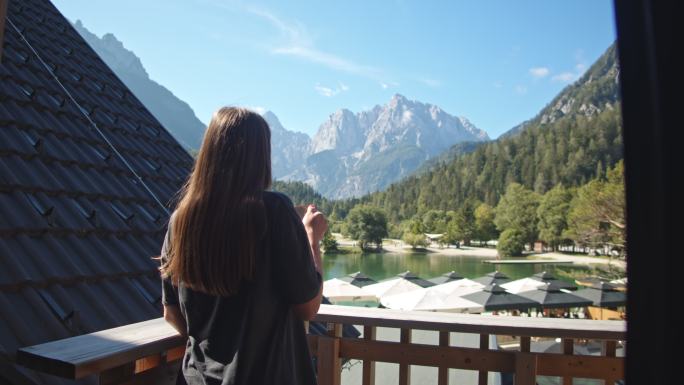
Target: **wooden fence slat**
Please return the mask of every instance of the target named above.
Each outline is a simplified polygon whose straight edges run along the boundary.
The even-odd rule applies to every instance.
[[[375,371],[376,365],[375,361],[367,360],[363,360],[362,381],[362,385],[375,385]],[[376,338],[377,329],[373,326],[364,326],[363,337],[364,341],[374,341]]]
[[[408,363],[400,364],[399,371],[399,385],[410,385],[411,367]],[[412,330],[402,328],[400,334],[400,342],[402,346],[398,348],[403,351],[405,349],[404,345],[407,346],[411,345]]]
[[[438,371],[438,385],[448,385],[449,379],[449,371],[448,367],[443,366],[439,366]],[[450,344],[450,332],[446,331],[439,331],[439,347],[448,347]]]
[[[537,374],[547,376],[568,377],[591,378],[601,379],[610,378],[619,379],[624,378],[624,358],[617,358],[594,356],[571,356],[558,354],[542,353],[537,353]]]
[[[335,337],[321,336],[318,339],[317,359],[318,375],[318,383],[322,385],[340,385],[341,379],[341,363],[339,351],[340,349],[340,339]]]
[[[521,336],[520,339],[520,351],[525,353],[529,353],[531,348],[531,337],[527,336]]]
[[[479,346],[481,350],[489,350],[489,334],[480,334],[479,338],[480,336]],[[478,385],[487,385],[488,379],[488,372],[483,370],[481,370],[478,374]]]
[[[515,358],[516,352],[509,352],[494,350],[483,351],[476,348],[450,347],[442,347],[433,345],[417,344],[404,345],[396,342],[378,341],[370,341],[342,338],[340,342],[340,357],[361,360],[372,359],[380,362],[437,367],[442,366],[456,369],[492,371],[513,373],[515,369]]]
[[[617,346],[616,341],[612,340],[607,340],[609,341],[604,341],[603,345],[603,349],[604,356],[609,357],[616,357],[616,350]],[[624,377],[624,373],[620,373],[620,376],[616,377],[615,376],[604,378],[604,385],[612,385],[620,378]]]
[[[574,351],[574,341],[571,339],[565,338],[567,339],[563,339],[562,343],[563,353],[565,355],[573,355]],[[563,385],[572,385],[573,383],[573,378],[568,376],[564,376],[562,380]]]
[[[515,385],[535,385],[536,383],[537,360],[536,355],[529,353],[517,353],[516,358]]]

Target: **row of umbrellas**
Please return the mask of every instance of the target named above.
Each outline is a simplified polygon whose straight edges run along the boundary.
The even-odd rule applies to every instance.
[[[472,280],[463,277],[452,271],[427,281],[408,271],[389,279],[379,282],[359,272],[343,277],[329,280],[324,282],[324,295],[335,302],[346,301],[378,301],[382,306],[395,309],[442,311],[473,313],[502,310],[526,310],[532,308],[569,308],[590,306],[609,307],[623,306],[626,301],[625,293],[617,290],[616,286],[605,282],[574,292],[578,288],[571,284],[557,279],[546,271],[521,280],[511,280],[501,272],[496,271]]]

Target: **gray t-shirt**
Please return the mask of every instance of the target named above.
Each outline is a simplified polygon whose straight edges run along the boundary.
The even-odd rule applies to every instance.
[[[162,282],[162,303],[166,305],[178,305],[186,320],[189,337],[181,369],[189,385],[199,384],[316,384],[315,374],[307,343],[303,322],[294,315],[291,309],[292,305],[304,303],[317,296],[321,283],[321,276],[315,269],[308,240],[303,225],[290,200],[284,195],[272,192],[264,192],[263,198],[267,213],[268,231],[258,253],[256,274],[253,282],[244,283],[236,295],[225,297],[212,296],[186,288],[182,283],[176,288],[167,279]],[[162,258],[167,258],[169,235],[168,231],[162,250]]]

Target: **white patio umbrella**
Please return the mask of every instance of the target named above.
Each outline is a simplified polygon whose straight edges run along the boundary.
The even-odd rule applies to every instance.
[[[384,297],[380,300],[383,306],[393,309],[408,310],[431,311],[453,312],[466,313],[480,313],[484,311],[484,307],[476,303],[457,296],[448,294],[432,288],[426,288],[400,294]],[[481,289],[470,287],[462,287],[457,290],[468,293]]]
[[[380,299],[386,296],[394,295],[422,289],[422,287],[404,278],[397,278],[370,285],[364,286],[364,290],[375,295]]]
[[[482,289],[485,285],[475,281],[466,278],[458,280],[449,282],[437,285],[431,288],[432,289],[450,295],[456,294],[461,295],[465,294]]]
[[[540,287],[547,285],[545,282],[527,277],[499,285],[505,289],[509,292],[515,294],[523,292],[535,290]]]
[[[323,295],[328,298],[331,302],[342,301],[350,301],[354,302],[359,301],[377,301],[378,298],[373,294],[348,282],[335,278],[333,278],[324,282],[323,289]]]
[[[450,295],[445,298],[442,302],[431,310],[438,311],[446,312],[469,313],[481,313],[485,311],[484,306],[477,303],[461,297],[456,295]]]

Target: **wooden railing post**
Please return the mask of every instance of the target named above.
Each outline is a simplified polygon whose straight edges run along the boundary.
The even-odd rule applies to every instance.
[[[489,334],[480,334],[479,348],[482,350],[489,350]],[[488,379],[488,372],[486,371],[479,371],[478,374],[478,385],[487,385]]]
[[[407,364],[400,364],[399,369],[399,385],[409,385],[410,383],[411,370],[411,366]],[[403,344],[411,344],[412,329],[408,329],[402,328],[401,331],[400,342]]]
[[[611,340],[603,341],[603,355],[607,357],[616,357],[616,341]],[[617,375],[613,377],[608,377],[604,379],[604,385],[612,385],[619,379],[624,377],[624,373],[616,373]]]
[[[375,361],[364,360],[363,363],[362,381],[362,385],[375,385]],[[364,330],[363,335],[364,341],[374,341],[376,338],[376,331],[377,331],[375,326],[364,326]]]
[[[438,369],[438,385],[448,385],[449,379],[449,367],[440,366]],[[450,344],[450,332],[446,331],[439,331],[439,347],[448,347]]]
[[[537,356],[528,352],[522,352],[517,354],[516,355],[516,362],[515,381],[515,385],[536,385],[536,378]]]
[[[562,340],[563,354],[566,355],[573,355],[574,351],[574,340],[572,339],[567,339],[567,338]],[[572,385],[573,381],[572,377],[565,376],[567,377],[563,377],[563,385]]]
[[[340,348],[340,339],[343,325],[334,323],[328,325],[328,332],[329,336],[321,336],[318,338],[317,357],[318,383],[321,385],[341,385],[341,361],[339,352]]]

